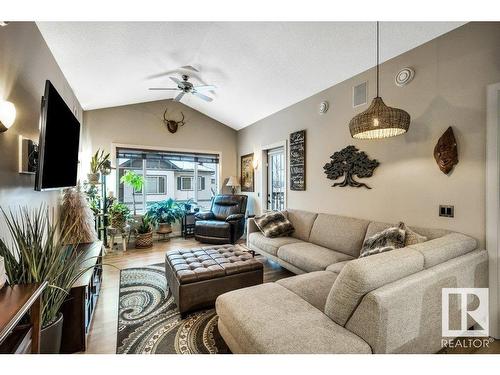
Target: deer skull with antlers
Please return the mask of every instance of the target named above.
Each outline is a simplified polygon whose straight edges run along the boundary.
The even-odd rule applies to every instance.
[[[167,119],[167,110],[169,109],[166,109],[163,116],[163,121],[167,128],[171,133],[176,133],[176,130],[177,132],[179,126],[183,126],[185,124],[184,119],[184,115],[181,111],[182,118],[180,121],[170,120]]]

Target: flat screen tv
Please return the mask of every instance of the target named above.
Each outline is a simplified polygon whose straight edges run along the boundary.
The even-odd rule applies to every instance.
[[[36,177],[35,182],[35,190],[39,191],[69,187],[74,187],[77,183],[78,160],[80,131],[80,123],[71,110],[64,101],[50,81],[46,81],[44,96],[42,97],[41,120],[41,129],[39,143],[39,152]]]

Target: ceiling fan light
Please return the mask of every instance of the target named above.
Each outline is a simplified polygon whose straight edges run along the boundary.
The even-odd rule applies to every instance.
[[[375,97],[368,109],[357,115],[350,121],[349,126],[350,132],[352,137],[358,139],[379,139],[392,137],[402,135],[408,131],[410,123],[410,115],[404,110],[387,106],[383,101],[381,97]]]

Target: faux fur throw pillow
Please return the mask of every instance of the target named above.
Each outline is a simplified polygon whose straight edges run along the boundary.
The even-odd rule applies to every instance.
[[[359,258],[361,258],[375,254],[381,253],[399,248],[405,247],[405,239],[406,233],[404,229],[404,223],[400,223],[398,227],[391,227],[368,238],[364,241]]]
[[[406,224],[404,224],[404,228],[406,236],[405,237],[405,246],[414,245],[420,243],[425,242],[429,239],[425,236],[421,235],[418,233],[409,228]]]
[[[290,221],[280,212],[271,212],[255,218],[254,220],[257,226],[266,237],[276,237],[288,235],[294,231],[294,228]]]

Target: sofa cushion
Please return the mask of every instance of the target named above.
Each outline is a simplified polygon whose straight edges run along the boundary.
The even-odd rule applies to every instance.
[[[424,257],[420,252],[407,248],[403,248],[354,260],[345,265],[335,281],[327,299],[325,307],[325,313],[337,323],[344,326],[364,296],[371,291],[392,282],[420,271],[424,269]]]
[[[323,311],[324,309],[327,297],[338,274],[326,271],[317,271],[278,280],[277,283],[283,286],[293,292],[318,309]]]
[[[344,267],[350,260],[345,261],[339,262],[338,262],[331,265],[326,268],[326,271],[332,272],[338,274],[339,274]]]
[[[241,353],[283,353],[371,353],[371,349],[367,343],[343,327],[339,326],[319,310],[291,291],[276,283],[267,283],[262,285],[236,290],[219,296],[216,301],[216,310],[219,317],[219,324],[224,328],[220,330],[223,336],[228,333],[232,336],[227,340],[231,345],[231,349]]]
[[[279,212],[270,212],[258,217],[254,218],[255,223],[261,232],[267,237],[274,238],[272,237],[286,236],[290,234],[294,231],[294,228],[290,221],[285,217],[283,213]]]
[[[405,241],[406,233],[404,229],[404,223],[400,223],[399,227],[391,227],[384,230],[380,232],[375,234],[364,241],[361,251],[360,258],[384,252],[393,250],[399,248],[404,247]]]
[[[442,229],[423,228],[421,227],[412,226],[409,228],[430,240],[441,237],[452,232]],[[393,222],[393,224],[373,221],[369,223],[365,236],[365,239],[375,234],[395,225]]]
[[[277,256],[277,252],[280,247],[291,243],[303,242],[297,238],[291,237],[282,237],[270,238],[266,237],[260,232],[254,232],[249,234],[248,239],[249,245],[251,249],[257,251],[262,250],[267,253],[272,255]]]
[[[419,252],[423,255],[425,268],[428,268],[465,254],[474,250],[477,249],[478,245],[477,241],[470,237],[460,233],[451,233],[441,237],[414,245],[408,246],[407,248],[415,250]]]
[[[299,242],[282,246],[278,250],[278,257],[286,262],[291,264],[306,272],[321,271],[326,269],[329,265],[346,260],[353,259],[351,256],[320,246],[311,243],[303,242]]]
[[[369,221],[342,216],[325,214],[318,214],[311,231],[311,233],[309,241],[317,245],[321,246],[347,254],[353,257],[358,257],[360,252]]]
[[[286,210],[286,215],[288,219],[292,224],[294,228],[294,233],[293,231],[292,236],[299,239],[303,241],[309,241],[310,232],[314,222],[318,215],[319,214],[300,210],[291,209]]]

